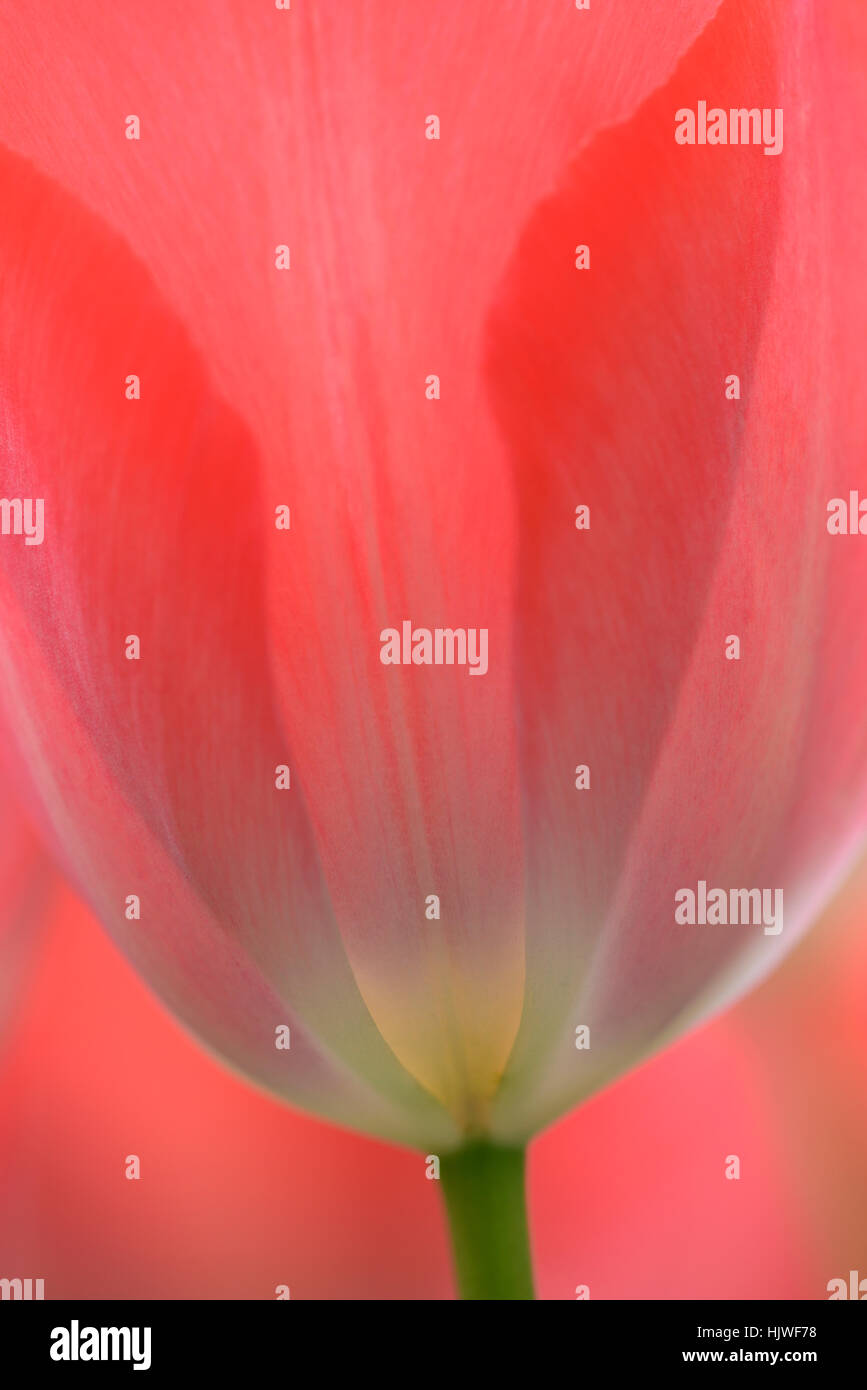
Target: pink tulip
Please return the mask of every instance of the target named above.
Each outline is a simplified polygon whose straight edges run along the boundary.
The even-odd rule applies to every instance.
[[[858,849],[867,811],[866,540],[828,533],[828,502],[857,490],[864,435],[865,12],[854,0],[683,0],[670,6],[481,3],[399,7],[386,0],[309,0],[290,9],[226,3],[7,7],[0,18],[5,111],[0,128],[4,496],[44,501],[44,537],[0,536],[3,645],[0,696],[28,796],[69,870],[132,961],[184,1022],[252,1080],[318,1115],[441,1155],[486,1141],[516,1155],[535,1132],[764,973],[798,936]],[[784,892],[784,930],[676,922],[675,894],[699,886]],[[785,113],[783,148],[677,143],[677,112],[700,106]],[[386,632],[486,634],[486,666],[384,665]]]

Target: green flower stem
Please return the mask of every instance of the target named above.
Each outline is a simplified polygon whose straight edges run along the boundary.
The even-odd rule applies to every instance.
[[[525,1150],[477,1142],[441,1159],[440,1178],[448,1215],[460,1294],[465,1300],[533,1300],[534,1292],[525,1200]]]

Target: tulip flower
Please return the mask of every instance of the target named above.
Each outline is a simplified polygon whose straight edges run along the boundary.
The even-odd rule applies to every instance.
[[[6,110],[0,123],[3,457],[1,704],[25,795],[64,865],[136,967],[188,1027],[257,1084],[325,1118],[419,1149],[440,1167],[465,1295],[522,1298],[532,1293],[522,1193],[525,1145],[540,1129],[759,978],[797,938],[858,851],[867,811],[863,541],[826,524],[855,488],[863,433],[865,15],[851,0],[681,0],[662,18],[649,6],[539,7],[513,0],[396,9],[384,0],[257,7],[223,4],[7,8],[0,19]],[[704,144],[677,138],[702,102]],[[732,113],[725,144],[709,138],[714,110]],[[764,111],[782,116],[761,146]]]

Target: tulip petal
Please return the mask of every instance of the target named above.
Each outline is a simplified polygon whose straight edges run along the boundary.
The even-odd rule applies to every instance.
[[[865,88],[859,67],[867,34],[863,7],[728,0],[672,78],[626,125],[600,134],[538,214],[517,252],[491,330],[491,386],[512,451],[522,504],[517,653],[527,856],[527,999],[518,1041],[497,1102],[494,1131],[510,1139],[531,1133],[766,970],[795,939],[854,854],[867,826],[865,541],[828,535],[826,503],[857,485],[866,427],[863,374]],[[711,107],[784,109],[784,149],[675,143],[675,114],[702,101]],[[763,925],[680,925],[674,921],[676,891],[709,887],[785,890],[783,931],[765,933]],[[577,238],[591,247],[591,269],[577,271],[569,254]],[[575,528],[576,506],[590,507],[590,530]],[[590,790],[575,788],[578,765],[590,766]],[[725,396],[731,373],[740,377],[741,399]],[[740,660],[725,657],[730,636],[740,637]],[[590,1027],[589,1048],[576,1045],[580,1025]]]
[[[277,790],[274,768],[293,761],[275,713],[263,619],[263,536],[258,455],[247,430],[214,390],[202,360],[127,246],[79,204],[17,156],[0,151],[3,387],[4,481],[8,496],[44,502],[44,538],[34,545],[15,533],[2,536],[2,698],[26,779],[34,785],[36,811],[115,938],[184,1019],[257,1081],[322,1114],[412,1143],[455,1136],[450,1119],[398,1064],[373,1025],[353,978],[324,890],[301,788]],[[140,399],[124,389],[129,371],[141,379]]]

